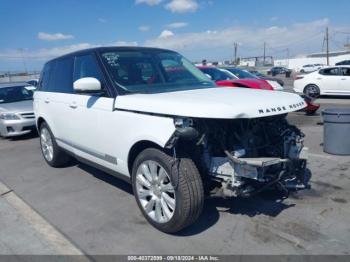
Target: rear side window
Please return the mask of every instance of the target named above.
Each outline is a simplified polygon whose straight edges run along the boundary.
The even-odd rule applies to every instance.
[[[52,67],[51,65],[52,63],[50,62],[48,63],[46,63],[41,73],[40,79],[39,82],[38,90],[43,91],[48,91],[51,67]]]
[[[73,82],[79,79],[87,77],[92,77],[98,79],[102,84],[103,77],[96,60],[94,56],[91,54],[88,55],[78,56],[75,59],[74,65],[74,69]]]
[[[341,74],[345,76],[350,76],[350,68],[341,68]]]
[[[326,68],[328,69],[323,69],[319,71],[320,74],[325,75],[334,76],[339,75],[339,69],[337,68]]]
[[[73,60],[72,56],[67,58],[60,59],[54,61],[53,68],[51,71],[50,78],[50,83],[48,89],[49,92],[68,93],[73,93],[72,73],[73,71]]]

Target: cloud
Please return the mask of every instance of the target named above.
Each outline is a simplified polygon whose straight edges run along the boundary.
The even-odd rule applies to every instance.
[[[163,39],[167,39],[174,36],[175,35],[172,31],[168,30],[163,30],[165,31],[162,31],[160,35],[159,34],[158,39],[162,39],[163,42]]]
[[[188,26],[188,23],[184,22],[173,22],[175,23],[167,24],[166,27],[174,29],[180,28]]]
[[[178,13],[195,12],[198,8],[199,6],[196,0],[170,0],[172,1],[165,5],[165,7],[168,11],[169,10],[174,13]]]
[[[136,0],[135,3],[138,4],[146,4],[150,6],[154,6],[159,4],[164,0]]]
[[[273,17],[272,18],[271,16],[270,21],[274,22],[280,19],[278,18],[280,17],[275,16]]]
[[[146,25],[143,25],[139,26],[138,30],[142,32],[146,32],[150,30],[150,27]]]
[[[329,19],[323,19],[305,23],[299,23],[293,24],[287,27],[280,27],[276,26],[270,27],[230,27],[217,30],[208,30],[200,32],[196,32],[179,34],[174,35],[171,31],[164,30],[159,37],[146,41],[145,45],[178,50],[194,51],[198,52],[205,49],[211,55],[215,56],[221,52],[232,53],[233,43],[238,42],[241,44],[240,49],[240,53],[249,53],[249,55],[259,55],[262,51],[263,43],[267,41],[269,55],[286,48],[290,48],[296,51],[317,47],[321,48],[324,31],[325,26],[329,24]],[[333,29],[336,30],[335,26]]]
[[[72,35],[67,35],[60,33],[51,34],[43,32],[39,32],[38,35],[38,39],[46,41],[52,41],[63,40],[72,39],[75,37]]]
[[[98,22],[103,23],[107,23],[107,20],[103,18],[98,18]]]
[[[0,52],[0,60],[22,60],[23,58],[33,60],[45,61],[62,55],[80,50],[97,47],[106,46],[136,46],[139,44],[135,41],[118,41],[110,43],[104,45],[102,44],[80,43],[71,45],[63,46],[59,46],[51,48],[46,48],[35,50],[26,50],[28,49],[22,51],[18,49],[9,50]]]
[[[138,42],[134,41],[118,41],[113,43],[112,43],[107,46],[138,46]]]

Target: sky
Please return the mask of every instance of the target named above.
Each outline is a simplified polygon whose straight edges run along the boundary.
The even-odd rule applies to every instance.
[[[238,57],[263,56],[264,41],[266,45],[266,55],[271,55],[277,58],[285,58],[322,51],[326,27],[329,26],[330,46],[331,50],[341,50],[350,37],[350,0],[295,0],[291,1],[269,0],[261,1],[253,0],[106,0],[0,0],[0,6],[0,71],[40,70],[44,62],[60,55],[81,49],[99,46],[119,46],[123,45],[153,46],[176,50],[193,61],[209,60],[218,61],[233,59],[234,42],[238,43]]]

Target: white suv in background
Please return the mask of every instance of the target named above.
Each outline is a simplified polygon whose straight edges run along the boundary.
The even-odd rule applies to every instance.
[[[303,134],[295,127],[288,124],[285,117],[288,112],[299,110],[306,106],[300,95],[251,89],[218,87],[190,62],[176,52],[161,49],[133,47],[106,47],[81,51],[63,56],[46,63],[41,75],[38,89],[34,97],[34,108],[43,156],[48,164],[54,167],[64,166],[73,157],[131,182],[136,200],[143,214],[152,225],[164,232],[176,232],[193,223],[200,215],[204,201],[204,194],[214,190],[226,196],[238,196],[249,197],[273,186],[287,191],[307,184],[306,160],[303,148]]]

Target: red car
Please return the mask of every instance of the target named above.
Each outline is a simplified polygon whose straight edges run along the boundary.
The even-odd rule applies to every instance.
[[[206,74],[214,81],[215,81],[218,86],[224,86],[241,87],[257,89],[272,90],[273,90],[273,87],[266,81],[262,79],[255,78],[251,79],[240,79],[226,69],[221,69],[213,67],[205,66],[200,66],[199,69]]]
[[[240,79],[231,72],[227,70],[214,67],[204,66],[197,67],[203,72],[209,76],[214,81],[215,81],[218,86],[224,86],[241,87],[257,89],[270,90],[274,90],[273,88],[266,80],[254,78],[248,78]],[[307,114],[311,115],[315,113],[319,109],[320,105],[313,102],[312,98],[301,95],[307,104],[307,106],[304,110]]]

